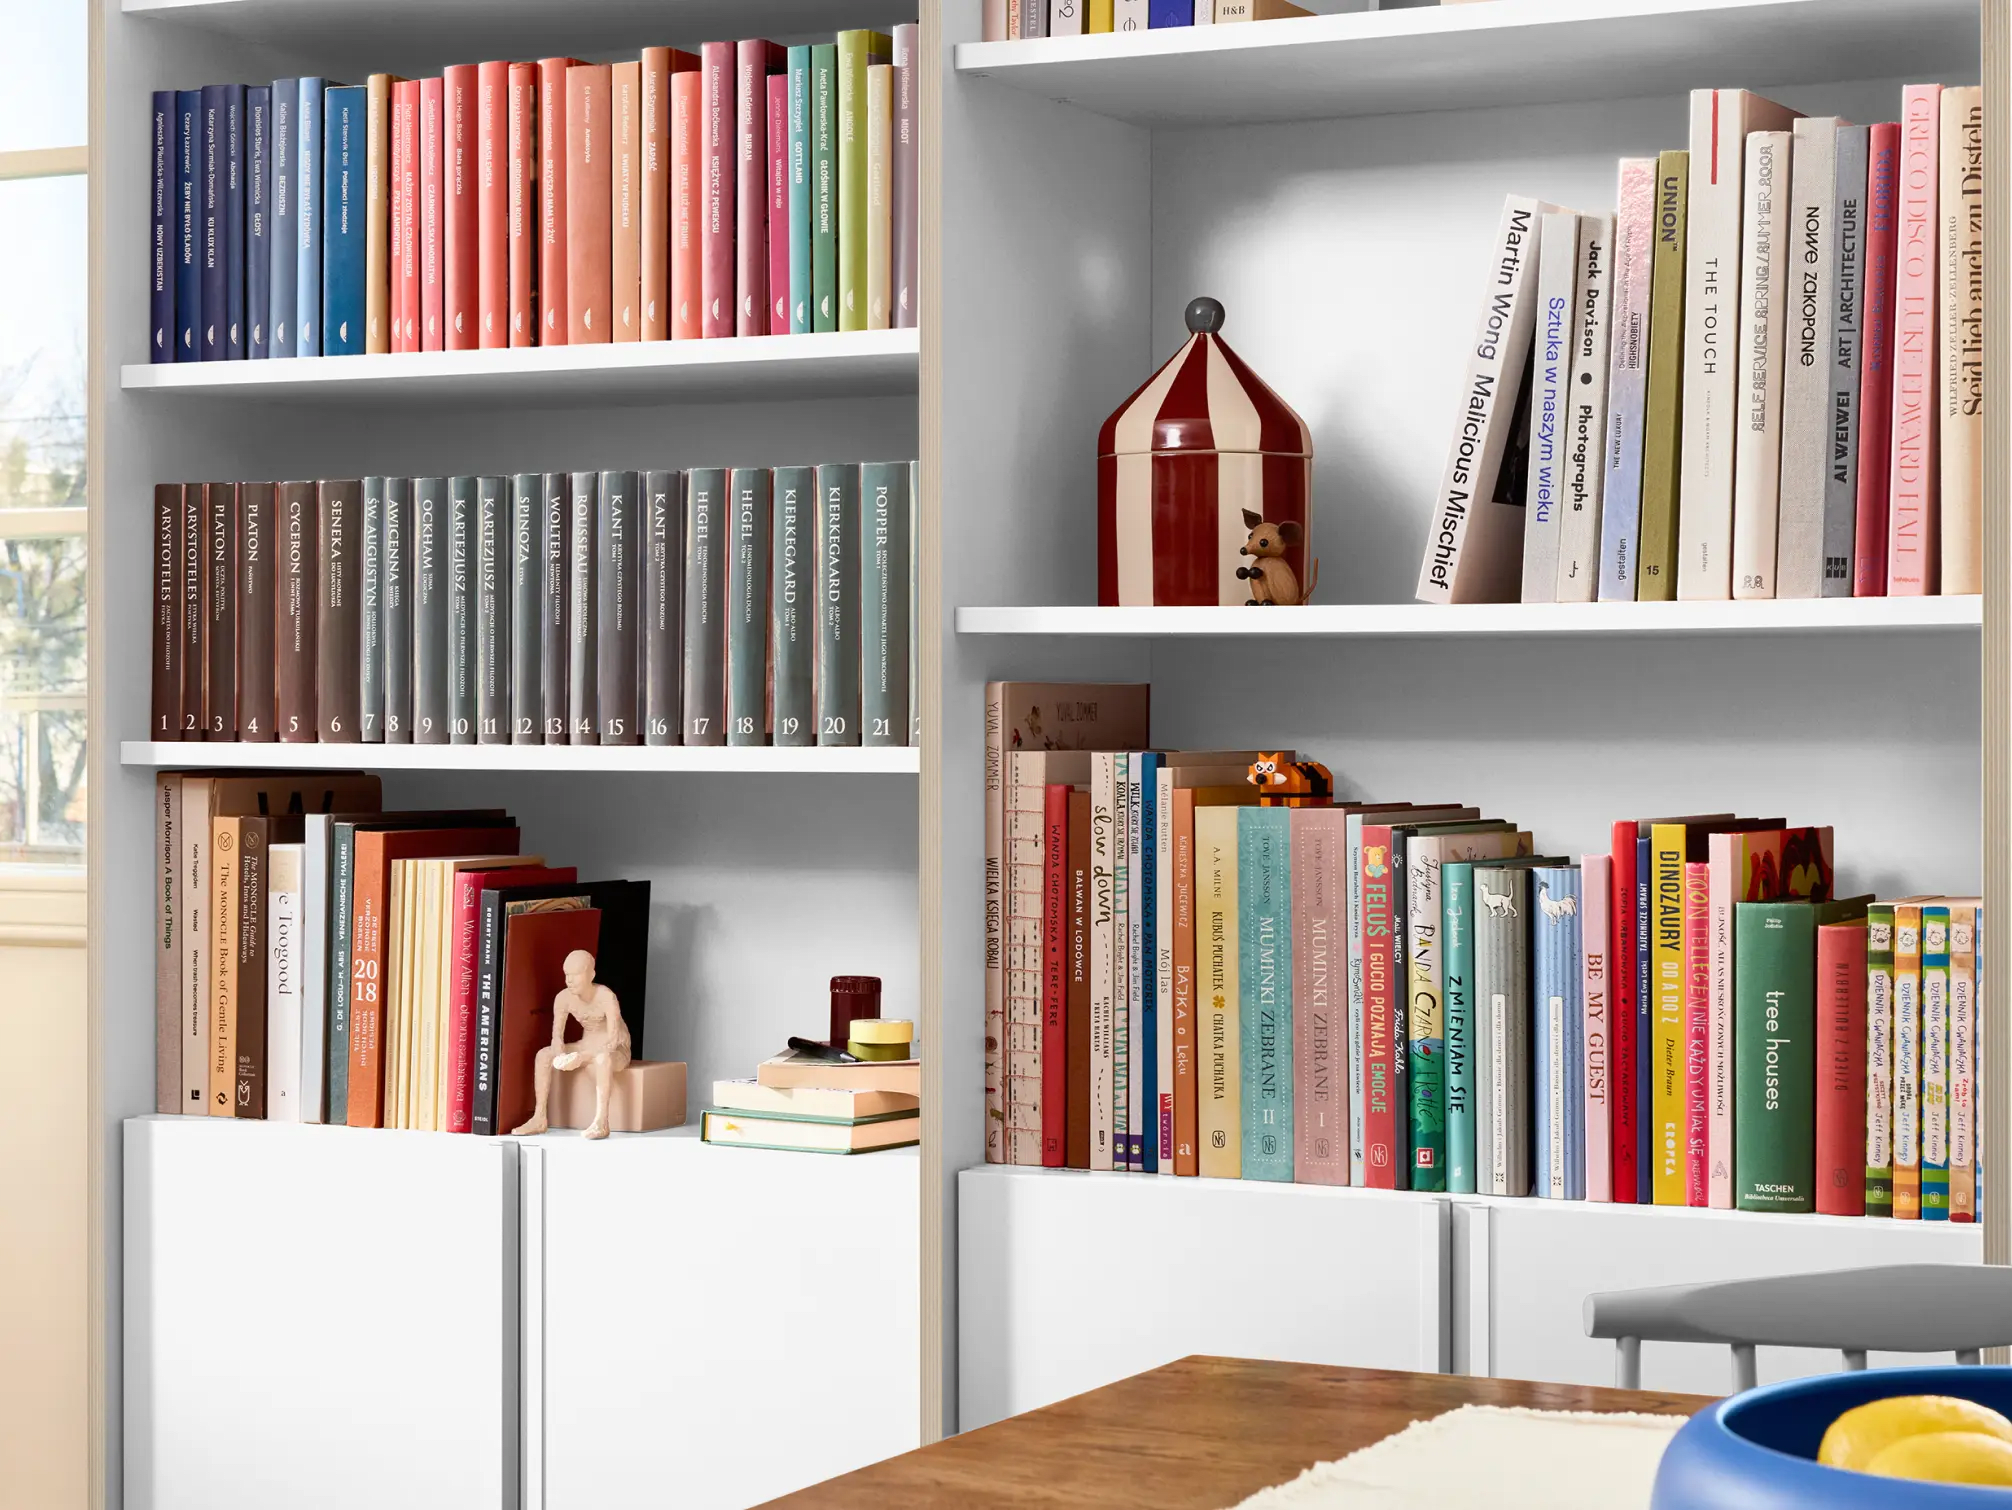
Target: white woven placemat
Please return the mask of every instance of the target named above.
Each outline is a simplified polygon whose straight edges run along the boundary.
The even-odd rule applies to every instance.
[[[1251,1495],[1236,1510],[1646,1510],[1662,1452],[1685,1418],[1642,1414],[1561,1412],[1469,1405],[1421,1422],[1339,1460],[1317,1464],[1292,1481]]]

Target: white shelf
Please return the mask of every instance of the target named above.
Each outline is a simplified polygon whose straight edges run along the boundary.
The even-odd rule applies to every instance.
[[[119,746],[122,766],[168,769],[306,769],[361,768],[370,770],[564,772],[615,773],[626,772],[855,775],[920,773],[920,750],[913,747],[865,748],[575,746],[195,743],[126,741]]]
[[[956,69],[1143,126],[1186,126],[1398,113],[1670,94],[1700,85],[1782,85],[1864,77],[1941,76],[1957,65],[1974,69],[1979,50],[1976,0],[1494,0],[1488,3],[1081,37],[960,44]]]
[[[1982,627],[1982,597],[1952,597],[1565,604],[1417,604],[1315,605],[1275,610],[1198,607],[964,607],[956,611],[956,629],[960,634],[1123,638],[1342,637],[1393,639],[1591,635],[1608,637],[1893,632],[1971,633]]]
[[[501,401],[573,406],[651,402],[915,393],[918,381],[919,333],[912,328],[882,331],[248,361],[127,364],[120,373],[125,392],[222,399],[374,403],[488,404]]]

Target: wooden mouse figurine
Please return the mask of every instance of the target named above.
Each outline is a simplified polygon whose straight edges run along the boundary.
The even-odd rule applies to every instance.
[[[1289,606],[1301,605],[1309,599],[1317,581],[1318,561],[1309,564],[1307,582],[1303,592],[1290,565],[1283,557],[1288,548],[1299,545],[1304,535],[1298,522],[1267,523],[1258,513],[1245,509],[1242,517],[1250,533],[1238,554],[1252,558],[1252,564],[1236,568],[1237,579],[1250,581],[1251,606],[1273,604]]]

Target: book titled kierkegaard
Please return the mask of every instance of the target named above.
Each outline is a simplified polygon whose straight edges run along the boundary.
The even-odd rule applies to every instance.
[[[1510,435],[1524,385],[1534,320],[1535,276],[1541,214],[1551,208],[1527,196],[1508,196],[1489,252],[1482,311],[1460,390],[1456,430],[1433,509],[1416,595],[1423,602],[1515,601],[1519,593],[1524,514],[1521,486],[1524,459],[1509,455]]]

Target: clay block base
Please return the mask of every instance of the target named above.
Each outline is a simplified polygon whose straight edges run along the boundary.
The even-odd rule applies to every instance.
[[[687,1065],[681,1061],[633,1061],[612,1079],[608,1127],[615,1132],[650,1132],[682,1125],[686,1119]],[[595,1106],[594,1076],[583,1070],[572,1072],[554,1072],[548,1103],[548,1121],[553,1128],[584,1129],[592,1122]]]

